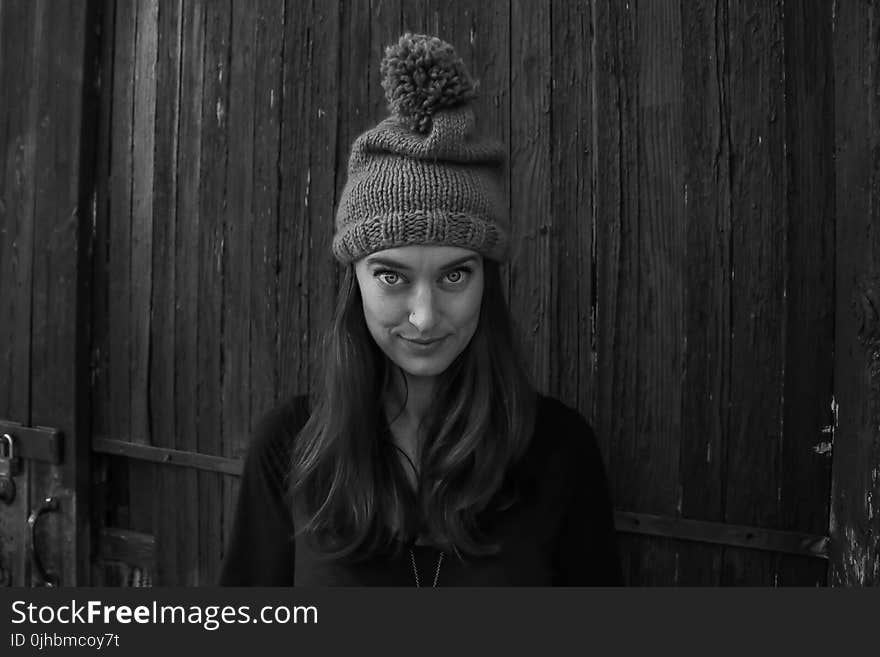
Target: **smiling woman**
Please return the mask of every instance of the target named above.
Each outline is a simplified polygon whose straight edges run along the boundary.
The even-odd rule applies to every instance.
[[[386,250],[356,262],[355,269],[362,299],[366,323],[372,337],[390,360],[413,377],[427,377],[426,384],[431,384],[430,378],[442,373],[469,343],[477,327],[483,291],[482,257],[478,254],[461,248],[441,246],[409,246]]]
[[[337,211],[333,253],[343,268],[343,280],[323,349],[323,383],[312,411],[301,397],[264,418],[250,446],[221,583],[243,585],[575,585],[621,583],[608,489],[595,435],[583,416],[555,399],[539,394],[529,379],[502,287],[500,267],[508,252],[506,205],[501,202],[504,149],[475,132],[472,81],[451,46],[436,38],[407,34],[386,51],[381,70],[392,116],[354,140],[345,187]]]

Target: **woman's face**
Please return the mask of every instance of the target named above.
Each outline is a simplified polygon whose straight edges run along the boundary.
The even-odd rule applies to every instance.
[[[483,292],[483,258],[476,252],[462,248],[445,246],[406,246],[375,252],[355,262],[355,270],[362,298],[366,323],[373,338],[389,359],[411,376],[430,377],[441,374],[468,345],[477,327]]]

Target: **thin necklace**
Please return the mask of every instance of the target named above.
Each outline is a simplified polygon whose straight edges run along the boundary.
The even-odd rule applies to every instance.
[[[407,453],[400,446],[393,442],[392,441],[392,446],[398,450],[406,459],[411,467],[415,475],[418,481],[419,475],[419,471],[416,467],[413,461]]]
[[[415,579],[416,587],[421,587],[419,576],[413,549],[410,547],[410,553],[412,566]],[[438,559],[432,588],[436,588],[443,559],[444,553],[441,551]]]

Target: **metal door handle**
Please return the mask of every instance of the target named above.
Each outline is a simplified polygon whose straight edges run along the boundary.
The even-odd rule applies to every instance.
[[[50,496],[43,500],[41,504],[36,510],[32,511],[28,518],[28,523],[30,530],[30,547],[32,564],[42,582],[48,587],[58,587],[59,581],[55,575],[46,572],[39,555],[36,537],[36,526],[38,521],[44,514],[58,510],[59,504],[57,498]]]

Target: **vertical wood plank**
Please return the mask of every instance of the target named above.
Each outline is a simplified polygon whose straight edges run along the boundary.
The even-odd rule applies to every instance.
[[[827,534],[830,493],[831,453],[824,453],[820,445],[830,437],[822,430],[833,423],[831,408],[833,397],[833,350],[827,348],[834,343],[834,135],[830,119],[833,115],[832,5],[822,0],[784,3],[786,130],[786,146],[788,181],[788,267],[784,300],[787,319],[781,487],[782,488],[780,529]],[[827,577],[827,562],[783,557],[779,563],[778,584],[825,585]]]
[[[110,435],[124,437],[131,436],[131,370],[132,330],[130,318],[131,278],[131,227],[133,159],[134,82],[137,8],[136,3],[118,1],[115,13],[113,87],[109,195],[108,247],[109,279],[108,335],[110,336],[107,378],[109,382],[109,413],[107,431]]]
[[[309,367],[308,392],[318,389],[321,373],[318,366],[323,354],[321,340],[332,316],[338,284],[336,263],[331,251],[332,239],[335,227],[335,204],[338,109],[340,95],[346,93],[337,86],[340,72],[340,8],[337,0],[314,0],[312,8],[312,22],[314,33],[319,36],[313,40],[311,53],[312,69],[310,84],[311,109],[307,122],[310,136],[309,155],[308,215],[311,257],[310,267],[309,326]]]
[[[619,509],[642,509],[638,471],[634,466],[639,457],[639,444],[635,438],[641,398],[637,353],[638,328],[636,322],[638,311],[638,200],[637,185],[639,173],[635,129],[637,105],[630,79],[635,76],[635,13],[633,5],[601,0],[594,5],[593,26],[595,37],[595,140],[594,161],[597,222],[598,348],[599,395],[598,432],[603,446],[614,446],[609,453],[613,495]],[[632,541],[621,540],[625,563],[631,563]],[[626,581],[640,582],[637,572],[624,569]]]
[[[234,0],[232,4],[232,33],[230,47],[230,60],[228,123],[228,161],[226,172],[225,224],[222,277],[224,282],[222,326],[223,330],[220,404],[223,410],[222,455],[234,456],[246,442],[250,425],[250,342],[251,252],[253,214],[255,60],[256,12],[252,4],[241,0]],[[223,484],[222,546],[226,544],[231,523],[230,519],[238,487]]]
[[[387,104],[384,95],[384,90],[381,86],[381,77],[380,64],[387,46],[397,43],[399,38],[403,32],[401,10],[404,0],[370,0],[369,4],[370,14],[370,25],[369,29],[370,47],[368,58],[363,64],[368,85],[369,99],[369,123],[371,127],[388,115]]]
[[[835,3],[833,46],[835,95],[834,118],[836,148],[836,295],[834,380],[836,406],[840,408],[833,432],[833,462],[830,531],[832,537],[829,580],[834,586],[870,586],[880,584],[880,514],[877,502],[880,497],[880,393],[880,319],[876,308],[880,307],[880,236],[880,164],[876,155],[880,150],[880,104],[876,101],[880,90],[880,13],[874,3]]]
[[[31,507],[36,508],[47,495],[59,500],[59,512],[47,516],[37,530],[39,553],[48,570],[63,584],[88,583],[89,528],[88,501],[87,417],[82,406],[87,397],[83,389],[88,339],[87,312],[86,247],[91,216],[92,148],[88,144],[94,139],[91,117],[83,114],[84,105],[92,111],[91,92],[93,85],[91,62],[86,63],[86,55],[92,56],[92,49],[85,46],[95,18],[87,5],[75,3],[56,7],[45,1],[36,5],[37,36],[34,42],[38,74],[36,112],[37,125],[35,158],[33,315],[31,329],[31,422],[36,425],[57,427],[66,435],[62,465],[31,462],[28,487],[19,494],[29,496]]]
[[[226,328],[223,324],[223,307],[225,284],[222,265],[227,247],[223,207],[227,201],[228,126],[230,64],[231,4],[227,1],[206,4],[206,26],[203,89],[201,160],[199,255],[198,327],[198,451],[209,454],[222,454],[225,411],[220,403],[222,391],[222,347]],[[222,476],[214,473],[199,472],[199,533],[200,583],[216,582],[222,548]]]
[[[100,91],[99,121],[97,139],[95,195],[95,216],[91,246],[91,341],[89,371],[90,383],[90,395],[91,439],[109,437],[110,427],[109,344],[110,340],[109,321],[109,248],[110,192],[113,116],[114,45],[116,3],[112,0],[104,0],[102,7],[102,22],[100,35],[101,51],[99,59],[98,80]],[[109,522],[118,523],[115,519],[116,511],[108,483],[110,458],[96,456],[93,461],[91,508],[92,521],[98,528]],[[92,583],[103,586],[107,581],[108,569],[102,564],[94,562],[92,572]]]
[[[156,71],[158,36],[158,0],[137,0],[136,23],[133,104],[130,259],[130,350],[129,354],[130,382],[130,418],[127,439],[137,443],[152,444],[152,419],[149,415],[150,345],[152,306],[153,266],[153,199],[156,97]],[[133,462],[130,467],[130,501],[132,530],[154,532],[154,498],[143,493],[154,489],[154,465]]]
[[[131,232],[133,153],[134,82],[137,6],[134,2],[116,2],[114,6],[112,87],[109,159],[107,232],[105,261],[108,278],[105,284],[107,291],[106,351],[102,364],[106,363],[103,380],[107,385],[107,394],[100,397],[106,404],[101,423],[106,435],[122,438],[130,437],[131,370],[131,330],[130,313],[131,291]],[[110,498],[116,520],[122,527],[146,529],[131,525],[130,500],[128,485],[130,472],[135,467],[122,460],[110,463]]]
[[[684,212],[687,234],[684,315],[687,346],[682,384],[682,436],[680,452],[681,513],[682,517],[720,522],[723,514],[723,450],[728,422],[728,395],[730,300],[730,252],[729,91],[726,84],[727,50],[725,14],[718,12],[717,3],[682,1],[683,153]],[[683,542],[679,549],[679,583],[683,585],[715,585],[719,583],[720,547]]]
[[[205,6],[200,3],[184,3],[183,10],[179,140],[177,154],[177,206],[174,261],[175,277],[175,399],[174,410],[176,431],[175,442],[178,449],[197,452],[199,419],[198,399],[199,381],[198,325],[199,271],[199,238],[203,221],[200,207],[202,130],[202,112],[204,93]],[[194,586],[203,580],[199,547],[199,498],[198,473],[191,470],[177,470],[176,477],[181,498],[174,508],[176,534],[180,543],[178,584]]]
[[[632,465],[640,480],[639,509],[670,516],[679,514],[679,460],[682,398],[681,381],[684,369],[683,271],[685,247],[684,192],[681,170],[681,115],[682,71],[680,6],[662,0],[641,0],[636,7],[636,29],[638,49],[637,112],[638,187],[637,288],[637,350],[639,397],[637,412],[636,439],[640,442],[637,458]],[[675,576],[675,554],[673,544],[653,540],[642,557],[667,577]]]
[[[312,281],[310,266],[310,233],[308,199],[311,180],[309,118],[314,109],[310,95],[312,71],[312,42],[316,37],[310,29],[310,14],[303,15],[302,9],[295,3],[288,2],[285,7],[283,62],[283,103],[281,117],[281,167],[278,245],[279,251],[278,274],[278,323],[279,399],[306,392],[309,379],[309,303]]]
[[[257,6],[255,92],[254,181],[252,250],[251,343],[251,424],[249,434],[253,429],[255,422],[276,404],[279,384],[276,351],[278,309],[276,271],[278,255],[279,204],[279,150],[282,103],[282,51],[284,16],[284,0],[262,0]],[[334,47],[338,47],[338,36],[336,41],[330,40]]]
[[[551,69],[553,76],[551,95],[551,145],[552,161],[551,184],[554,231],[550,236],[551,260],[554,280],[558,281],[558,308],[551,321],[552,336],[549,341],[551,375],[548,392],[583,412],[588,419],[593,418],[596,380],[594,339],[595,303],[593,240],[596,219],[593,195],[593,114],[592,9],[588,3],[551,2],[552,27]]]
[[[36,3],[35,13],[36,33],[34,43],[35,76],[33,80],[35,91],[36,136],[33,185],[34,189],[33,223],[34,237],[32,291],[30,398],[30,422],[51,426],[69,426],[67,405],[58,398],[58,385],[71,385],[72,368],[64,368],[64,354],[54,352],[64,344],[64,337],[51,320],[53,312],[74,316],[64,298],[54,296],[60,291],[55,278],[58,273],[71,275],[71,253],[77,246],[70,229],[75,226],[76,200],[66,194],[63,185],[72,168],[59,142],[64,143],[66,125],[54,121],[63,105],[56,106],[53,47],[63,51],[64,39],[52,45],[58,18],[45,1]],[[49,514],[35,532],[41,560],[47,572],[56,577],[67,575],[63,562],[65,550],[62,514]],[[29,471],[27,496],[30,504],[37,505],[48,495],[55,494],[62,499],[63,486],[55,471],[44,464],[33,462],[27,465]],[[65,514],[70,512],[73,499],[68,493],[63,498]],[[29,585],[44,585],[35,572],[30,572]],[[52,401],[59,402],[57,409],[51,409]],[[51,371],[52,363],[58,363],[59,369]],[[66,215],[72,210],[74,214],[72,222]]]
[[[5,92],[0,108],[0,186],[0,311],[7,320],[0,325],[0,411],[2,417],[23,423],[30,423],[31,389],[29,382],[31,367],[30,332],[32,309],[31,295],[34,263],[34,179],[37,115],[35,110],[38,67],[36,36],[38,29],[34,3],[3,3],[0,16],[2,60],[0,71]],[[28,564],[25,537],[22,531],[28,514],[28,473],[26,469],[16,480],[18,491],[14,502],[0,512],[0,563],[11,586],[28,585]]]
[[[155,110],[155,151],[152,224],[153,228],[153,283],[151,291],[150,355],[149,372],[152,445],[174,448],[177,429],[174,410],[175,398],[175,318],[176,270],[175,264],[177,209],[177,178],[178,126],[180,119],[180,85],[182,18],[181,0],[175,0],[158,5],[158,27]],[[183,580],[178,558],[180,544],[185,538],[177,533],[175,508],[180,504],[177,468],[156,468],[155,494],[151,496],[153,503],[154,531],[158,547],[156,569],[153,579],[155,584],[178,583]]]
[[[105,4],[97,1],[87,3],[83,10],[84,21],[81,45],[71,49],[73,53],[81,52],[83,71],[78,93],[72,95],[80,104],[78,155],[78,202],[82,218],[77,229],[76,288],[75,376],[75,459],[64,466],[64,475],[78,500],[72,526],[76,534],[76,572],[72,580],[79,586],[93,585],[92,539],[97,525],[93,510],[92,470],[94,462],[91,446],[92,428],[90,378],[90,350],[93,343],[91,323],[94,290],[92,286],[91,270],[97,213],[97,182],[98,160],[106,155],[104,151],[99,152],[99,136],[103,128],[99,113],[104,101],[100,63],[104,42],[103,32],[107,10]],[[71,29],[69,24],[62,29]]]
[[[364,27],[370,24],[370,15],[367,3],[353,3],[341,2],[339,47],[340,63],[339,89],[346,91],[340,95],[338,110],[336,190],[335,198],[339,197],[346,180],[349,157],[352,143],[356,137],[370,126],[371,117],[366,109],[370,103],[371,86],[380,83],[372,79],[369,74],[368,63],[372,53],[369,30]],[[285,55],[285,69],[290,58]]]
[[[114,0],[105,0],[103,7],[103,18],[101,32],[101,52],[99,64],[99,78],[101,98],[96,167],[96,217],[92,242],[92,309],[91,318],[92,342],[90,362],[91,392],[91,409],[93,437],[110,437],[110,417],[109,345],[110,337],[109,312],[109,256],[110,252],[111,192],[114,117],[115,39],[116,4]]]
[[[528,365],[538,389],[547,390],[549,382],[551,324],[556,312],[557,283],[551,263],[552,252],[551,241],[556,234],[556,219],[550,214],[550,124],[549,111],[551,78],[550,61],[550,23],[549,8],[545,4],[513,0],[511,8],[510,101],[510,160],[511,256],[509,271],[509,290],[512,315],[520,319]]]
[[[400,18],[401,34],[408,32],[426,34],[430,33],[427,27],[428,13],[427,6],[432,0],[407,0],[401,3]],[[432,33],[441,38],[446,38],[440,34]]]
[[[2,360],[0,371],[0,408],[10,420],[24,421],[29,411],[28,387],[20,383],[30,370],[28,338],[33,241],[32,230],[34,133],[32,52],[35,27],[32,3],[8,3],[3,5],[2,24],[2,60],[5,64],[0,69],[5,92],[0,108],[0,137],[3,147],[0,159],[0,182],[2,189],[0,200],[0,227],[0,309],[7,320],[0,324],[0,353]]]
[[[786,181],[784,155],[785,125],[782,4],[778,2],[734,2],[729,8],[729,79],[731,123],[731,187],[732,205],[730,422],[726,466],[725,522],[766,527],[778,527],[781,508],[780,452],[782,444],[782,403],[786,331],[783,293],[785,288],[787,260]],[[775,556],[732,548],[725,553],[722,584],[771,584],[775,580]]]
[[[152,438],[148,414],[149,400],[149,372],[150,334],[153,243],[154,168],[156,101],[156,71],[158,36],[158,0],[138,0],[135,43],[133,130],[132,145],[133,153],[131,243],[131,336],[132,342],[130,356],[131,382],[131,403],[130,440],[150,444]]]

